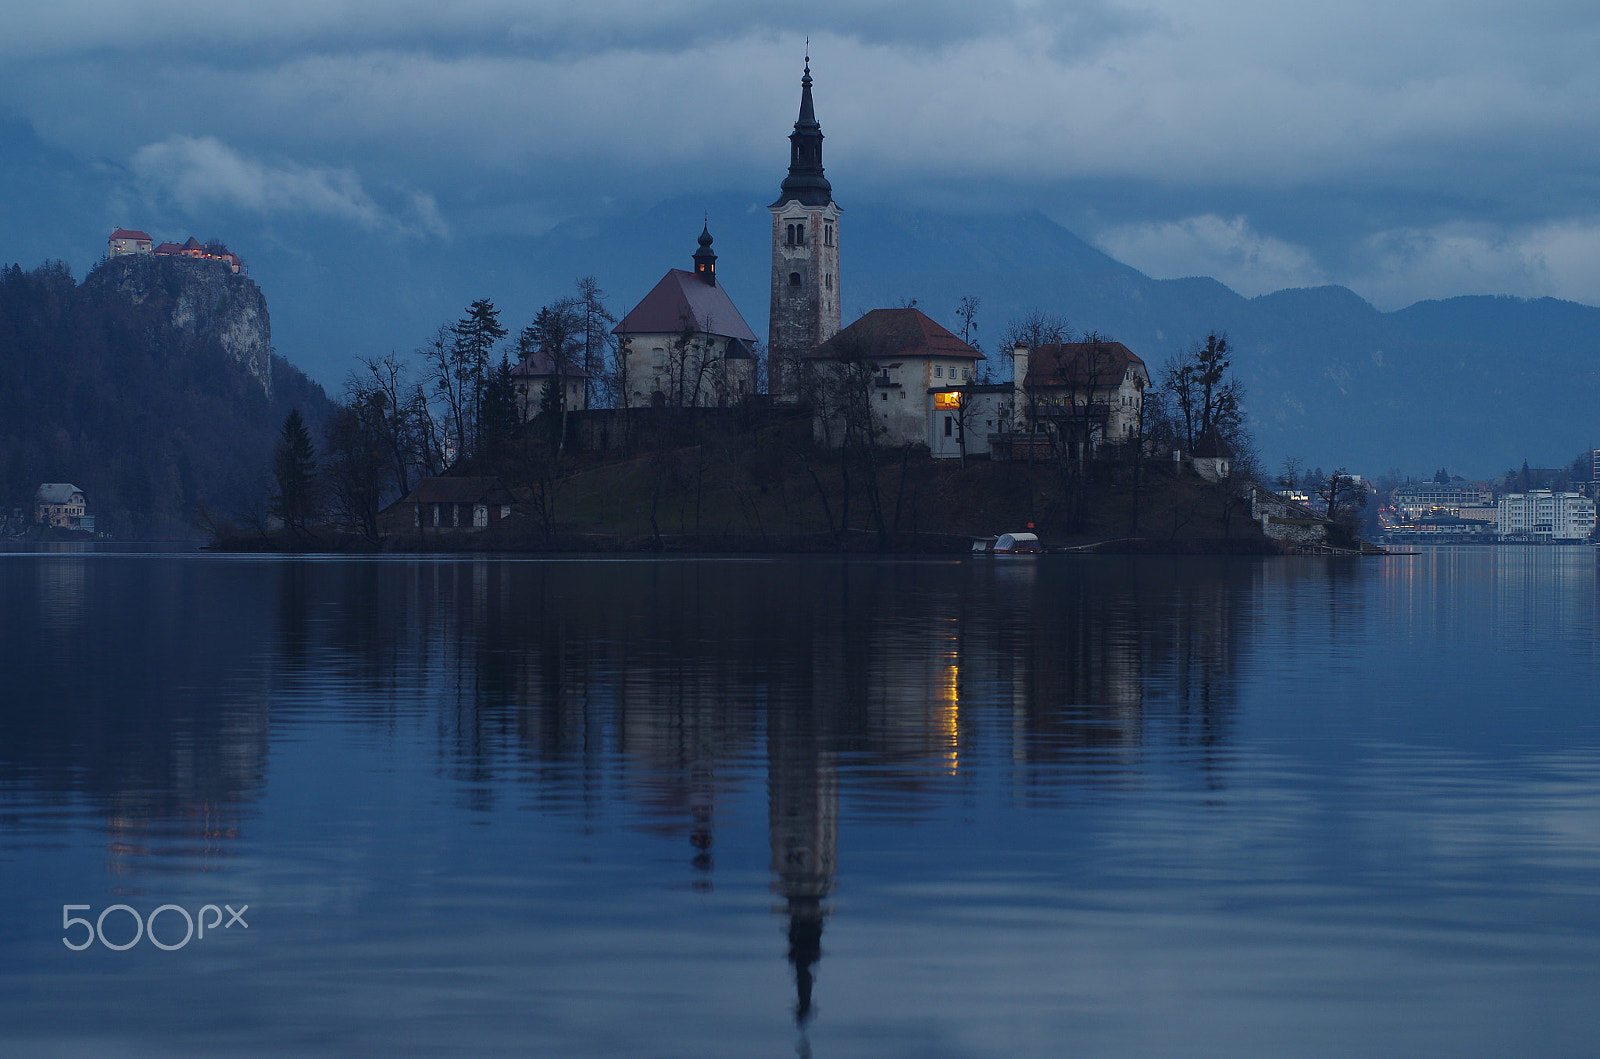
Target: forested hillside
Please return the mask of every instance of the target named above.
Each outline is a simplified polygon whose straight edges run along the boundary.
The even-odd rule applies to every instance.
[[[0,506],[26,508],[41,482],[72,482],[84,490],[99,528],[120,537],[192,537],[197,508],[234,512],[265,499],[273,444],[288,409],[298,407],[314,426],[325,418],[329,405],[323,390],[277,355],[271,357],[269,394],[260,364],[249,366],[227,349],[228,299],[211,290],[201,313],[192,310],[197,294],[217,282],[200,270],[215,263],[194,262],[192,274],[153,264],[146,274],[129,274],[126,260],[101,264],[79,285],[65,265],[54,261],[27,272],[15,264],[0,270]],[[265,329],[264,305],[250,280],[234,276],[233,301],[249,301]]]

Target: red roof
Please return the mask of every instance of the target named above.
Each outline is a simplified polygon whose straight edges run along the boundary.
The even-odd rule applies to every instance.
[[[1031,352],[1024,385],[1029,387],[1072,386],[1112,387],[1120,384],[1132,365],[1144,366],[1143,360],[1120,342],[1102,340],[1097,342],[1061,343],[1041,346]]]
[[[881,360],[899,357],[932,357],[985,359],[983,354],[915,308],[873,309],[809,353],[811,357],[832,359],[859,358]]]
[[[553,355],[541,349],[530,354],[513,369],[513,375],[535,377],[549,377],[557,374],[555,359]],[[584,369],[569,358],[562,373],[563,377],[574,378],[589,378],[588,374]]]
[[[671,334],[680,332],[687,326],[696,332],[753,343],[756,337],[738,311],[722,286],[710,284],[694,273],[673,268],[613,329],[613,334]]]
[[[169,255],[181,253],[182,248],[179,244],[168,241],[160,244],[154,248],[154,253],[159,255],[164,254]]]
[[[153,241],[151,236],[142,231],[125,229],[118,227],[113,232],[109,238],[112,240],[125,239],[137,240],[150,242]]]

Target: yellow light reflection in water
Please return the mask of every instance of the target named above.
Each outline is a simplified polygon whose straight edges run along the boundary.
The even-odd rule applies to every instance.
[[[959,664],[953,663],[945,667],[938,688],[937,724],[944,737],[946,749],[943,755],[948,774],[954,774],[959,768],[959,685],[960,669]]]

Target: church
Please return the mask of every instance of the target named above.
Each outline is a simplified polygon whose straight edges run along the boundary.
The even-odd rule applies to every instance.
[[[1040,409],[1062,406],[1059,381],[1044,368],[1066,364],[1062,347],[1020,348],[1011,355],[1019,374],[1010,385],[980,385],[979,363],[985,356],[914,307],[873,310],[846,328],[841,328],[840,217],[823,162],[823,135],[815,110],[808,55],[800,84],[799,112],[789,136],[789,166],[776,200],[769,205],[771,250],[766,393],[774,406],[812,405],[816,436],[826,444],[837,444],[839,421],[861,422],[879,443],[893,446],[926,444],[936,458],[990,453],[991,443],[1058,427],[1056,416],[1038,414]],[[761,393],[755,336],[718,280],[709,226],[701,232],[691,271],[672,269],[613,330],[619,341],[619,402],[625,407],[715,408],[742,405]],[[1118,345],[1119,367],[1102,381],[1097,373],[1070,402],[1108,420],[1094,447],[1134,438],[1148,374],[1138,356]]]
[[[673,268],[612,330],[618,341],[619,397],[623,407],[707,408],[737,405],[758,393],[756,337],[716,278],[716,255],[712,249],[713,239],[707,226],[702,230],[693,259],[693,272]]]
[[[612,330],[619,343],[619,396],[625,407],[722,407],[737,404],[760,392],[754,334],[718,281],[709,226],[704,227],[690,272],[673,268]],[[794,404],[798,399],[797,381],[804,357],[840,331],[839,252],[839,215],[822,163],[823,137],[814,109],[808,56],[802,77],[799,113],[790,136],[790,165],[776,201],[768,207],[772,220],[771,291],[766,390],[776,402]]]

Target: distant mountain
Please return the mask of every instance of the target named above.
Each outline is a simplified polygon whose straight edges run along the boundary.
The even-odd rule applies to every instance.
[[[105,261],[78,285],[64,265],[4,268],[0,278],[0,506],[29,508],[39,483],[68,481],[84,489],[98,528],[122,537],[186,537],[195,535],[192,518],[201,505],[229,514],[267,497],[271,452],[287,410],[298,406],[312,423],[324,420],[329,406],[324,391],[281,358],[272,356],[267,304],[255,284],[218,262],[140,257]]]

